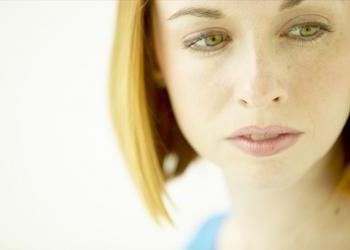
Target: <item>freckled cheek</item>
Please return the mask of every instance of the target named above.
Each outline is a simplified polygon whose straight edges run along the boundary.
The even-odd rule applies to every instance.
[[[181,71],[176,71],[175,70],[176,74],[172,74],[170,81],[169,89],[168,90],[173,100],[174,104],[181,114],[182,118],[195,123],[199,123],[208,122],[209,117],[211,117],[215,104],[216,97],[215,91],[212,86],[214,86],[207,77],[201,77],[202,75],[194,71],[190,72],[183,70]]]
[[[337,96],[340,98],[345,94],[349,93],[350,79],[350,72],[347,67],[343,67],[339,61],[337,62],[326,62],[317,69],[314,74],[317,81],[315,84],[319,91],[322,95],[331,97],[333,95]]]
[[[328,80],[331,90],[338,94],[338,95],[342,95],[347,94],[348,101],[349,101],[350,95],[350,60],[346,61],[348,62],[344,62],[344,64],[339,62],[335,64],[331,70],[333,71],[329,73],[331,75]]]
[[[344,104],[350,102],[350,72],[347,68],[342,66],[341,60],[338,56],[339,61],[331,57],[325,57],[316,63],[311,64],[301,63],[302,67],[294,68],[294,74],[295,78],[290,82],[295,90],[295,99],[305,107],[305,110],[316,116],[320,116],[319,120],[324,118],[323,114],[325,110],[334,111],[339,110],[339,112],[344,109]]]

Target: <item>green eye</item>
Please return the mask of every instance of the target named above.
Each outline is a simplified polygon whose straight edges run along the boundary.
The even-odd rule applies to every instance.
[[[304,25],[302,26],[301,27],[301,35],[305,36],[309,36],[314,34],[320,30],[320,27],[317,25]]]
[[[299,26],[294,26],[291,31],[292,32],[296,32],[296,34],[300,33],[300,35],[304,37],[308,37],[313,35],[317,33],[320,29],[320,26],[318,25],[301,25]]]
[[[205,32],[201,32],[198,36],[188,39],[183,42],[183,48],[185,49],[190,48],[190,52],[201,52],[208,56],[223,50],[224,47],[233,40],[230,35],[226,32],[218,31],[214,30],[214,31]],[[323,23],[317,22],[309,22],[307,23],[302,23],[294,26],[287,32],[282,34],[283,37],[287,36],[301,45],[311,44],[314,45],[317,39],[317,41],[327,32],[334,32],[331,26]]]
[[[314,37],[318,37],[318,36],[323,34],[325,30],[326,31],[329,31],[330,29],[328,26],[320,23],[305,23],[307,24],[302,24],[294,26],[293,28],[287,33],[292,35],[292,37],[299,37],[303,40],[311,40],[309,39],[305,39],[303,38]]]
[[[206,37],[205,37],[204,41],[206,45],[212,47],[210,46],[214,46],[221,43],[224,39],[223,39],[222,35],[218,34],[213,34],[215,35],[210,35]]]
[[[212,52],[217,51],[222,48],[229,42],[233,39],[228,35],[227,34],[222,32],[212,31],[213,32],[203,33],[193,39],[190,39],[184,42],[184,48],[189,48],[191,47],[193,51],[195,51]]]

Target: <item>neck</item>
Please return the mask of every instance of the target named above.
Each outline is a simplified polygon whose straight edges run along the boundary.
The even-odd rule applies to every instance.
[[[304,225],[310,228],[310,224],[314,223],[323,217],[318,216],[326,207],[330,207],[331,203],[330,197],[333,191],[341,177],[345,162],[345,156],[339,139],[329,152],[315,164],[302,176],[293,182],[286,178],[283,183],[280,183],[281,188],[266,188],[266,183],[272,182],[260,182],[260,188],[254,188],[236,180],[232,175],[225,174],[226,179],[230,192],[232,204],[231,216],[224,225],[225,231],[225,235],[229,238],[233,239],[233,234],[239,235],[243,245],[247,246],[251,246],[255,249],[276,249],[277,242],[288,242],[296,236]],[[273,172],[265,169],[263,178],[270,178]],[[284,183],[293,183],[287,186]],[[265,184],[262,189],[261,183]]]

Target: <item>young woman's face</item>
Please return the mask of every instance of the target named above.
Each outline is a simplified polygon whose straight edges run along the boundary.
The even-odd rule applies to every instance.
[[[259,0],[255,1],[173,0],[155,0],[156,18],[155,34],[154,38],[158,61],[179,127],[188,141],[199,154],[241,178],[252,178],[251,172],[267,171],[269,166],[276,167],[269,172],[292,179],[305,173],[315,162],[323,157],[339,138],[342,129],[349,116],[350,104],[350,2],[341,0],[293,1]],[[247,125],[256,125],[262,127],[278,125],[294,128],[304,133],[294,145],[283,152],[264,158],[251,156],[239,150],[227,139],[234,131]],[[202,16],[210,12],[204,10],[199,13],[179,15],[173,15],[181,9],[191,7],[213,9],[212,18]],[[294,6],[288,6],[287,2],[301,2]],[[285,4],[285,8],[280,11],[280,6]],[[312,25],[303,27],[306,22]]]

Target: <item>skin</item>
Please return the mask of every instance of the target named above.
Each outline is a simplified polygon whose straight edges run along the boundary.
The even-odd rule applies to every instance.
[[[155,0],[155,41],[156,56],[160,66],[158,74],[162,76],[180,129],[193,148],[204,158],[216,164],[222,169],[230,192],[232,205],[231,214],[219,232],[218,249],[257,249],[262,250],[293,249],[346,249],[350,244],[345,235],[350,228],[348,200],[329,199],[329,195],[339,180],[345,161],[339,136],[349,116],[350,107],[350,3],[346,1],[307,1],[289,9],[278,11],[282,1],[272,0],[257,1]],[[247,154],[232,145],[226,138],[236,130],[247,125],[267,126],[279,125],[298,129],[304,133],[294,145],[281,153],[266,157],[255,157]],[[191,48],[182,49],[184,41],[203,30],[210,30],[216,28],[233,39],[207,48],[216,51],[207,57],[203,52],[191,53],[195,48],[207,45],[202,41]],[[312,42],[298,43],[297,38],[303,37],[300,30],[291,33],[291,28],[306,21],[329,24],[333,32],[326,32]],[[167,20],[178,9],[189,6],[221,9],[228,16],[223,19],[211,19],[189,16],[177,18],[171,21]],[[322,32],[316,29],[315,34]],[[312,40],[316,35],[307,38]]]

